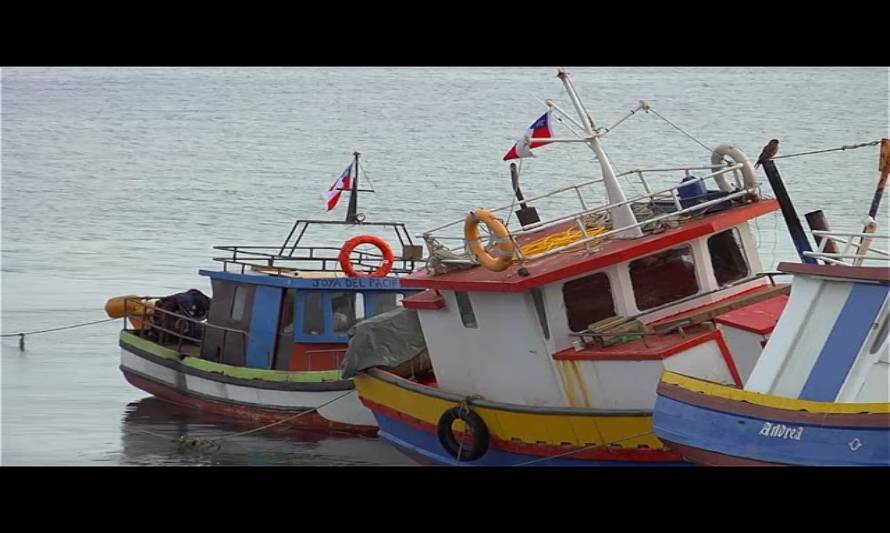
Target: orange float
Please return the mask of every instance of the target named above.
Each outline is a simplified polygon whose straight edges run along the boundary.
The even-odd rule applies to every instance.
[[[390,272],[394,265],[395,259],[394,253],[386,241],[379,237],[374,235],[360,235],[349,240],[345,243],[339,254],[339,262],[342,269],[349,277],[384,277]],[[379,249],[383,255],[384,259],[384,264],[369,274],[358,273],[350,260],[350,255],[355,248],[362,244],[369,244],[373,245]]]

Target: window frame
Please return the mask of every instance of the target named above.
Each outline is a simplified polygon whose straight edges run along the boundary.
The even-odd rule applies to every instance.
[[[232,303],[227,317],[229,321],[236,322],[240,322],[244,320],[248,297],[250,297],[251,289],[239,283],[234,285],[232,296]],[[239,299],[238,298],[239,294],[243,296],[240,301],[240,308],[238,316],[235,318],[235,310],[239,303]]]
[[[562,298],[562,302],[565,309],[566,325],[569,332],[576,333],[587,330],[590,322],[586,323],[582,329],[576,331],[572,329],[571,325],[572,321],[570,316],[569,306],[566,300],[566,286],[572,283],[576,282],[600,275],[604,276],[609,289],[609,293],[612,309],[612,314],[600,320],[612,317],[618,316],[619,312],[616,303],[616,295],[612,278],[607,271],[602,271],[592,272],[568,281],[564,282],[560,288],[560,293]]]
[[[709,264],[713,277],[716,288],[723,288],[740,281],[751,277],[752,270],[750,265],[741,233],[737,227],[733,227],[714,233],[705,238],[704,247],[708,254]],[[712,252],[710,244],[712,238],[725,233],[730,233],[734,243],[736,243],[746,270],[742,276],[732,280],[722,283],[717,278],[717,272],[714,266],[714,255]]]
[[[334,330],[332,301],[335,294],[349,293],[362,295],[362,308],[364,312],[364,318],[357,318],[356,322],[375,316],[368,314],[372,311],[371,304],[372,298],[368,296],[380,293],[391,293],[404,294],[401,290],[349,291],[343,290],[326,290],[298,289],[294,300],[295,312],[294,343],[348,343],[348,334],[336,334]],[[324,331],[321,335],[309,335],[304,332],[304,328],[306,313],[306,298],[313,293],[322,294],[322,299]]]
[[[647,313],[656,312],[662,309],[697,295],[701,295],[704,288],[699,275],[700,264],[697,256],[696,249],[692,242],[687,242],[679,245],[668,247],[640,257],[635,258],[627,262],[625,267],[631,293],[631,301],[638,312],[643,313]],[[634,277],[631,266],[636,262],[647,258],[684,248],[688,250],[688,254],[692,259],[692,274],[695,281],[696,288],[695,292],[681,296],[672,300],[657,304],[651,307],[643,308],[639,305],[637,287],[634,281]]]
[[[478,320],[475,313],[469,293],[466,291],[454,291],[454,295],[456,300],[459,315],[461,322],[466,329],[478,329]],[[465,317],[467,309],[472,319],[472,325],[468,325],[467,321]],[[466,303],[466,305],[462,305],[462,300],[461,295]]]

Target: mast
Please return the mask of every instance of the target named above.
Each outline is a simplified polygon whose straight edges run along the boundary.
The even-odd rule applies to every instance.
[[[562,82],[578,114],[582,124],[588,136],[586,143],[595,153],[600,164],[609,204],[625,202],[626,198],[619,184],[613,168],[597,135],[594,121],[582,104],[566,71],[560,67],[557,76]],[[627,204],[615,207],[609,210],[613,228],[617,228],[634,225],[637,221],[630,206]],[[619,238],[634,238],[642,236],[642,231],[638,226],[615,234]]]
[[[345,221],[345,222],[355,224],[359,223],[357,215],[358,191],[359,169],[359,160],[360,152],[354,152],[354,175],[352,181],[350,193],[350,199]]]

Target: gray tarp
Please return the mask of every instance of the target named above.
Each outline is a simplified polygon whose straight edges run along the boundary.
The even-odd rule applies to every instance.
[[[404,376],[404,372],[417,373],[430,368],[428,352],[416,311],[412,309],[398,308],[357,323],[348,331],[350,339],[343,371],[343,378],[349,378],[366,369],[380,366],[395,370],[397,374]]]

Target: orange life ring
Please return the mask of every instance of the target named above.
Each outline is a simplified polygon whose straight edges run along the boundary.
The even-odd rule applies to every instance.
[[[339,260],[342,270],[350,277],[384,277],[390,272],[394,265],[395,261],[395,257],[391,248],[386,241],[377,236],[371,235],[360,235],[349,240],[345,243],[339,254]],[[375,246],[382,252],[384,259],[384,264],[370,274],[364,274],[356,272],[355,268],[350,260],[350,254],[359,244],[371,244]]]
[[[514,247],[508,231],[503,223],[490,211],[483,209],[479,209],[470,213],[465,220],[464,233],[465,242],[478,261],[484,266],[490,270],[497,272],[503,271],[512,265]],[[497,244],[494,249],[495,256],[488,253],[481,242],[478,226],[480,222],[484,222],[494,236]]]

